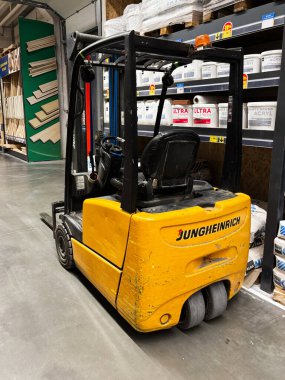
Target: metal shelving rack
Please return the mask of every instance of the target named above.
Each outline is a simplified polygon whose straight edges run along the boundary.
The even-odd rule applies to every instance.
[[[264,5],[250,9],[245,12],[227,16],[193,28],[173,33],[163,39],[181,42],[194,43],[196,35],[208,34],[214,46],[231,48],[243,46],[246,51],[254,45],[262,49],[262,44],[274,41],[282,41],[282,59],[281,70],[263,73],[248,75],[248,81],[247,88],[243,90],[245,97],[258,91],[262,93],[273,93],[277,99],[277,109],[275,131],[243,130],[243,145],[259,147],[272,148],[272,155],[268,199],[268,211],[266,227],[266,234],[261,282],[261,289],[269,293],[273,290],[273,269],[274,265],[273,242],[277,232],[279,221],[283,218],[285,181],[285,112],[282,106],[285,102],[285,1],[275,1]],[[167,94],[173,98],[181,97],[185,95],[211,92],[219,95],[229,89],[228,77],[215,79],[196,81],[183,81],[183,93],[181,93],[181,82],[178,89],[177,83],[170,87]],[[220,128],[191,128],[199,134],[202,141],[225,143],[226,129]],[[161,94],[161,86],[156,86],[155,91],[150,93],[149,87],[137,87],[137,98],[155,98]],[[141,125],[139,129],[139,136],[152,137],[153,126]],[[274,15],[274,25],[265,28],[261,18],[270,13]],[[232,22],[232,33],[230,37],[224,38],[222,31],[225,22]],[[162,126],[162,130],[170,127]],[[109,126],[105,124],[105,131]]]

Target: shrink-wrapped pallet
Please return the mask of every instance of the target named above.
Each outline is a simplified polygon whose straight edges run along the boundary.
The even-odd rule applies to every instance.
[[[124,11],[123,16],[124,17],[126,30],[129,31],[133,30],[137,32],[141,31],[142,18],[141,7],[141,3],[137,4],[131,4],[126,7]]]
[[[203,0],[203,18],[207,17],[211,12],[214,12],[226,7],[234,4],[240,2],[240,0]]]
[[[115,18],[106,21],[104,24],[104,33],[105,37],[108,37],[126,31],[126,26],[125,17],[123,16]]]
[[[202,0],[159,0],[161,1],[153,0],[142,0],[141,10],[142,16],[142,28],[141,32],[143,33],[164,27],[174,24],[182,23],[187,22],[192,22],[198,20],[203,10],[203,5]]]

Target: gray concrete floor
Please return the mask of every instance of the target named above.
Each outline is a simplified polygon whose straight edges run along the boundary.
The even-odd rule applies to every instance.
[[[238,379],[284,379],[285,363],[285,312],[267,303],[242,292],[230,302],[228,309],[224,316],[185,333],[176,329],[143,335],[136,332],[123,320],[94,288],[78,273],[68,273],[58,264],[52,234],[39,220],[39,213],[43,211],[49,212],[51,201],[63,199],[64,163],[28,164],[0,153],[0,240],[0,380],[30,380],[47,379],[51,380],[118,379],[154,379],[160,377],[164,379],[205,379],[209,380]]]

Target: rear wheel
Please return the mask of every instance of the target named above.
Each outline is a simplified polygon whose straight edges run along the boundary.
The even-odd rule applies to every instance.
[[[187,330],[193,327],[198,325],[204,320],[205,314],[205,304],[203,295],[201,291],[198,291],[198,292],[192,295],[184,304],[181,312],[180,321],[178,325],[178,328],[182,330]]]
[[[211,285],[203,289],[203,293],[205,300],[206,309],[205,316],[205,321],[210,320],[219,316],[223,314],[227,307],[228,298],[227,296],[227,292],[225,286],[223,282],[219,282]]]
[[[73,253],[71,240],[67,230],[63,224],[59,224],[56,229],[55,234],[55,238],[56,246],[58,257],[60,263],[65,269],[69,270],[73,268],[74,266]]]

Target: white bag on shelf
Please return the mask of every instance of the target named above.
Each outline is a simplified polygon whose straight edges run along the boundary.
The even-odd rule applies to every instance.
[[[267,215],[267,212],[263,209],[256,205],[252,204],[251,207],[251,220],[250,239],[250,243],[253,243],[255,238],[259,236],[261,233],[265,232],[265,227]]]
[[[104,36],[108,37],[126,31],[126,24],[125,19],[122,15],[121,17],[114,18],[106,21],[104,24]]]
[[[133,30],[140,33],[142,21],[141,4],[141,3],[138,4],[131,4],[127,6],[124,10],[123,14],[125,21],[125,26],[127,31],[129,31]]]

